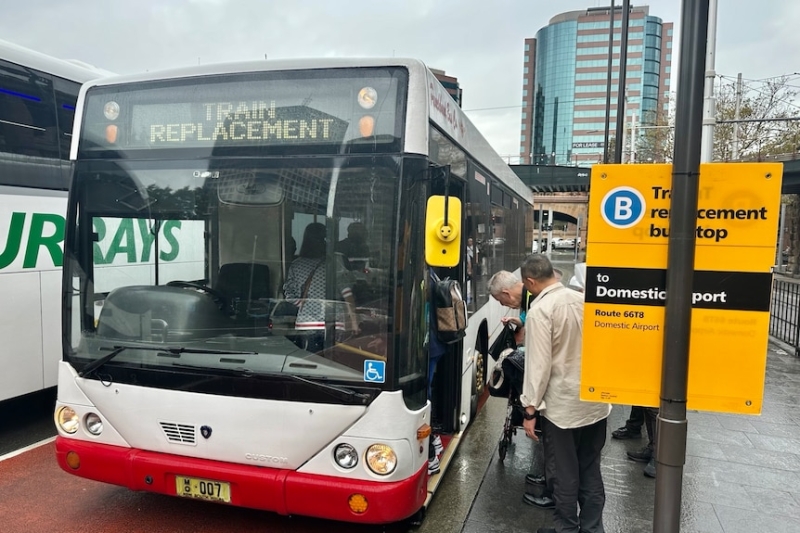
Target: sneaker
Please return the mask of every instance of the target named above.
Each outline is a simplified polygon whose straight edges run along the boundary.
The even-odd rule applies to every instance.
[[[440,473],[440,462],[438,457],[434,457],[428,461],[428,475],[434,475]]]
[[[612,438],[622,440],[637,438],[641,438],[641,427],[637,430],[632,429],[627,426],[622,426],[624,427],[619,428],[611,433]]]
[[[651,458],[647,465],[645,467],[643,471],[644,475],[651,478],[656,478],[656,467],[654,458]]]
[[[653,459],[653,450],[650,446],[646,446],[640,450],[634,451],[627,451],[627,457],[635,461],[647,463]]]
[[[434,447],[436,456],[441,456],[441,453],[442,455],[444,449],[442,441],[440,436],[438,435],[434,435],[432,443]]]

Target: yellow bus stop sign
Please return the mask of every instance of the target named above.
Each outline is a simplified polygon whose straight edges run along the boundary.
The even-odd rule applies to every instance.
[[[771,289],[779,214],[782,168],[781,163],[701,164],[698,202],[689,363],[688,408],[731,413],[760,414],[765,375]],[[587,273],[584,316],[581,399],[614,403],[658,407],[661,382],[670,208],[671,165],[595,165],[592,169],[587,246]]]

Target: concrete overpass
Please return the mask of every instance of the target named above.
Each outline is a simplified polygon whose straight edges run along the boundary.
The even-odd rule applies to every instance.
[[[591,168],[581,167],[546,165],[511,165],[512,170],[533,190],[536,196],[557,193],[589,193]],[[782,162],[784,166],[782,190],[782,194],[800,194],[800,154],[796,153],[769,158],[769,161]]]

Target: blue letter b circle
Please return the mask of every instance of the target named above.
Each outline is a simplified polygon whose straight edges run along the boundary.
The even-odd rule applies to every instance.
[[[608,192],[604,197],[601,204],[601,212],[604,219],[610,226],[621,229],[629,228],[637,224],[642,218],[645,212],[645,203],[642,194],[636,189],[629,187],[617,187]]]

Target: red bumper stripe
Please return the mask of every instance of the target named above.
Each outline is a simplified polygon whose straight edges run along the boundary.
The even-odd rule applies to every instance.
[[[175,475],[183,475],[231,483],[231,504],[239,506],[271,511],[286,515],[303,515],[343,521],[376,524],[396,522],[411,516],[424,504],[427,493],[427,469],[425,465],[414,475],[404,481],[383,483],[301,473],[295,471],[229,463],[144,451],[58,437],[56,441],[56,452],[59,465],[67,473],[132,489],[176,496]],[[367,511],[361,514],[352,513],[348,504],[349,497],[356,493],[364,495],[369,503]],[[66,464],[67,452],[76,452],[80,458],[80,467],[75,471]]]

